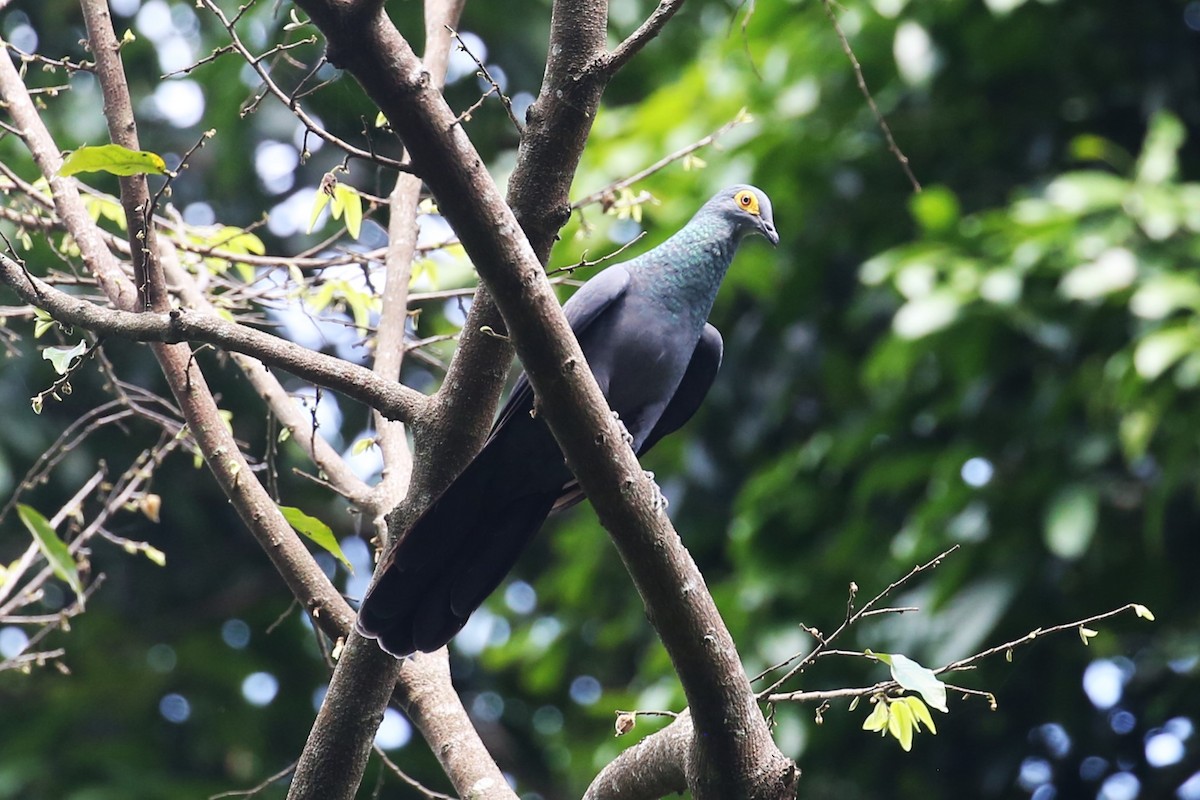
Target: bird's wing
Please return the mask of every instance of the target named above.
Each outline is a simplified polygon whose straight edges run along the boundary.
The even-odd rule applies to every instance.
[[[683,377],[671,400],[639,449],[638,456],[644,455],[658,440],[678,429],[688,421],[698,409],[714,381],[722,360],[723,342],[719,330],[707,323]],[[572,507],[586,498],[577,481],[572,480],[564,489],[564,493],[555,501],[552,511],[561,511]]]
[[[578,337],[624,294],[630,282],[630,274],[624,265],[614,265],[604,270],[586,282],[564,305],[563,310],[568,322],[574,333]],[[528,413],[533,401],[533,392],[526,373],[522,372],[517,378],[509,397],[493,425],[491,437],[506,424],[515,413]]]
[[[723,350],[723,340],[718,330],[707,322],[679,385],[667,406],[637,452],[640,457],[662,438],[678,429],[690,419],[698,409],[714,381],[722,360]]]

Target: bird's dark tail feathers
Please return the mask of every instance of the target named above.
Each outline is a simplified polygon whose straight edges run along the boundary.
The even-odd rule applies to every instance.
[[[383,649],[397,656],[435,650],[448,642],[463,626],[469,617],[504,579],[533,535],[539,530],[563,490],[561,479],[553,488],[537,487],[510,473],[498,472],[486,447],[395,547],[387,567],[377,577],[361,604],[357,627],[362,635],[376,639]]]

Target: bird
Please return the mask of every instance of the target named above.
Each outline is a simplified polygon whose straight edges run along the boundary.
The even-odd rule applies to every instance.
[[[721,190],[705,203],[685,226],[656,247],[625,262],[610,266],[585,283],[562,308],[612,412],[623,423],[627,441],[639,457],[693,416],[713,383],[723,356],[722,336],[708,321],[719,287],[743,238],[755,233],[778,245],[770,198],[758,187],[742,184]],[[534,391],[524,372],[517,379],[481,450],[390,550],[359,606],[356,630],[396,657],[433,651],[447,644],[512,569],[522,551],[550,514],[581,501],[584,497],[545,421],[536,413]]]

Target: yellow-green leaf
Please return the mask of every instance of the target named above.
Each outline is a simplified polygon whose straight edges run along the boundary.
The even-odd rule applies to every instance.
[[[1153,614],[1145,605],[1139,604],[1133,604],[1133,609],[1138,617],[1151,621],[1156,620]]]
[[[919,730],[922,725],[929,730],[931,734],[936,734],[936,727],[927,706],[920,697],[913,695],[907,695],[902,698],[902,702],[907,704],[913,715],[917,730]]]
[[[890,714],[889,731],[897,740],[906,752],[911,750],[914,732],[915,722],[913,712],[907,703],[900,700],[890,702]]]
[[[316,224],[321,213],[330,201],[331,196],[323,190],[318,189],[315,194],[314,201],[307,233],[312,233],[315,228]]]
[[[55,371],[60,375],[65,375],[70,371],[73,360],[87,351],[87,344],[86,340],[81,340],[78,344],[72,347],[65,347],[51,346],[44,349],[42,355],[44,359],[50,361]]]
[[[167,174],[168,170],[162,157],[152,152],[131,150],[116,144],[110,144],[99,146],[85,146],[71,153],[65,160],[59,170],[59,174],[64,177],[84,172],[106,172],[113,175],[126,176],[141,174]]]
[[[863,723],[862,729],[870,731],[886,732],[889,724],[889,712],[888,705],[884,699],[880,698],[875,704],[871,713]]]
[[[334,188],[334,200],[335,218],[340,216],[339,211],[343,213],[346,227],[352,238],[358,240],[363,216],[362,201],[361,195],[351,187],[341,183]]]
[[[349,571],[353,574],[353,568],[341,548],[331,529],[327,524],[295,507],[279,506],[280,510],[287,521],[297,532],[303,535],[333,555],[346,566]]]
[[[35,509],[23,504],[17,504],[18,516],[31,534],[55,575],[65,582],[77,595],[82,606],[83,600],[83,590],[76,564],[68,547],[58,536],[45,517]]]
[[[34,316],[35,320],[34,329],[34,334],[35,338],[39,338],[56,325],[56,320],[52,317],[44,310],[40,308],[34,308]]]
[[[1086,647],[1089,643],[1090,639],[1098,635],[1098,631],[1082,626],[1080,626],[1078,630],[1081,641]]]

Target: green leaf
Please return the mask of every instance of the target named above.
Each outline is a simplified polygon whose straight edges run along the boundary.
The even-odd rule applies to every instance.
[[[887,731],[890,714],[888,708],[888,704],[884,699],[880,698],[875,704],[871,713],[864,722],[862,726],[862,730],[875,731],[883,733]]]
[[[62,347],[54,346],[44,348],[42,355],[44,359],[50,361],[57,374],[62,375],[68,374],[74,359],[83,355],[87,349],[87,340],[81,340],[78,344],[72,347]]]
[[[57,324],[56,320],[47,312],[40,308],[34,307],[34,314],[35,321],[34,328],[34,338],[40,338]]]
[[[344,220],[346,227],[352,238],[357,240],[360,234],[363,215],[362,198],[352,187],[339,183],[334,190],[334,203],[333,207],[335,219],[344,214]]]
[[[18,504],[17,509],[20,519],[32,535],[55,575],[66,583],[78,597],[81,607],[83,603],[83,589],[75,561],[68,547],[58,536],[45,517],[35,509],[23,504]]]
[[[940,711],[947,712],[945,685],[936,676],[933,671],[921,665],[917,662],[901,654],[873,653],[866,651],[890,667],[892,677],[899,685],[908,690],[918,692],[927,704]]]
[[[59,169],[59,175],[65,177],[84,172],[106,172],[113,175],[126,176],[141,174],[167,174],[168,170],[162,157],[150,151],[134,151],[115,144],[82,147],[70,154]]]
[[[330,527],[322,521],[305,513],[297,507],[279,506],[280,510],[287,521],[297,532],[303,535],[333,555],[346,566],[352,574],[354,569],[340,547]]]
[[[911,751],[915,725],[914,715],[909,705],[901,700],[890,703],[890,714],[889,731],[898,741],[905,752]]]
[[[916,729],[919,731],[922,725],[929,730],[930,734],[936,734],[936,727],[928,708],[921,698],[915,695],[906,695],[900,700],[908,705],[913,714]]]
[[[325,190],[318,189],[315,194],[314,201],[310,217],[310,220],[307,232],[311,234],[314,230],[319,217],[325,206],[329,204],[331,197]]]

